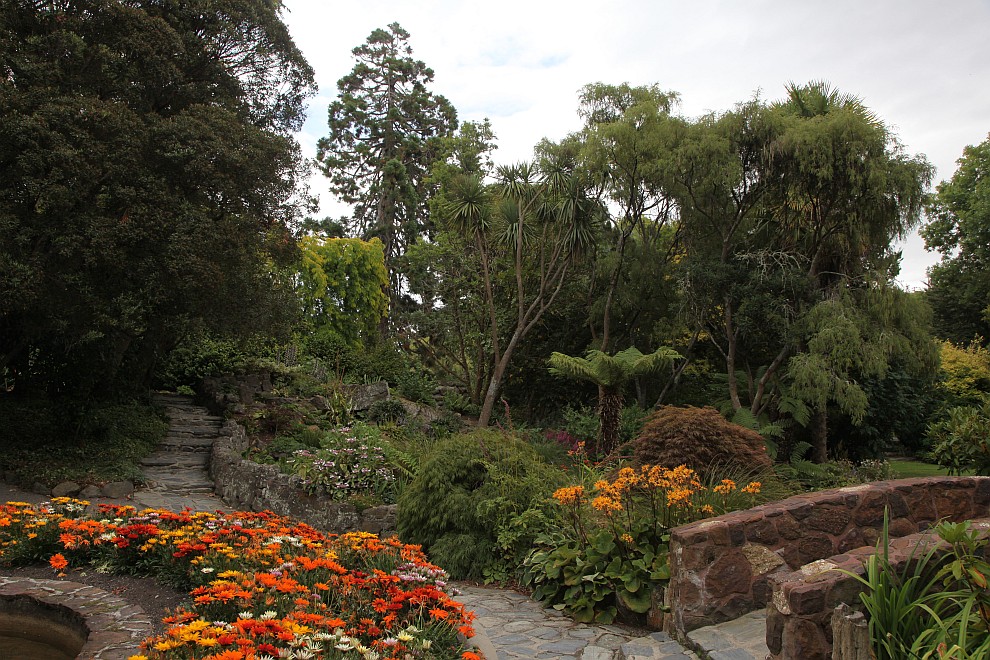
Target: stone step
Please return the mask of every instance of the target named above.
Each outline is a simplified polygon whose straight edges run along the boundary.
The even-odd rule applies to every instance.
[[[180,452],[173,451],[171,452],[158,452],[146,457],[141,460],[141,465],[148,467],[197,467],[202,469],[209,464],[209,453],[203,452],[184,451]]]
[[[738,618],[718,624],[697,629],[687,634],[689,642],[696,648],[704,650],[707,656],[713,660],[765,660],[770,653],[766,643],[766,610],[758,610],[744,615]]]
[[[173,416],[169,418],[170,425],[175,426],[197,425],[198,426],[211,426],[220,427],[223,423],[223,418],[207,415],[185,415],[187,416],[177,417]]]
[[[165,447],[198,448],[206,448],[207,450],[212,447],[215,438],[211,437],[197,437],[193,436],[181,437],[175,437],[169,436],[162,441],[161,446]]]
[[[638,638],[621,645],[616,656],[616,660],[688,660],[695,657],[667,634],[663,632],[656,632],[644,637]]]
[[[184,435],[193,436],[218,436],[219,426],[188,425],[182,426],[171,425],[167,434],[169,436],[180,436]]]
[[[150,468],[143,471],[143,477],[151,483],[183,491],[193,488],[207,487],[212,490],[213,483],[208,474],[202,470],[167,470],[159,468]]]

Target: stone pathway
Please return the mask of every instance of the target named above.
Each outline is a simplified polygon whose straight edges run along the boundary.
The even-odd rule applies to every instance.
[[[765,613],[752,613],[733,621],[700,629],[689,634],[688,640],[695,651],[687,649],[666,634],[617,625],[593,625],[576,623],[559,612],[510,590],[457,584],[462,594],[457,598],[477,614],[473,642],[488,660],[575,658],[581,660],[696,660],[700,657],[712,660],[765,660],[768,654],[765,642]],[[208,472],[210,451],[222,425],[222,419],[193,404],[190,397],[173,394],[155,394],[154,401],[165,408],[171,422],[168,434],[157,451],[142,461],[144,477],[148,485],[129,496],[137,508],[163,508],[179,512],[185,507],[205,511],[230,510],[213,492],[213,484]],[[38,502],[47,498],[0,483],[0,498]]]
[[[695,648],[703,649],[709,660],[765,660],[769,655],[769,650],[766,644],[766,610],[752,612],[736,619],[716,625],[702,628],[688,633],[688,639]]]
[[[661,632],[654,632],[618,625],[601,625],[579,624],[553,609],[549,609],[521,594],[507,590],[458,584],[457,588],[462,592],[457,598],[478,615],[475,622],[476,636],[472,640],[488,660],[575,658],[586,660],[689,660],[699,657]]]
[[[211,449],[223,423],[223,418],[210,415],[207,409],[193,404],[190,397],[174,394],[159,393],[153,397],[153,402],[165,408],[170,424],[169,429],[158,450],[142,460],[142,473],[147,486],[134,492],[132,496],[137,508],[161,508],[179,512],[185,507],[206,511],[229,510],[220,499],[213,494],[213,483],[208,471]]]

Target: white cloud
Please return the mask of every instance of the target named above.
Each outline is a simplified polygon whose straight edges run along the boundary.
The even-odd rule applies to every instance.
[[[351,52],[376,28],[398,21],[410,34],[414,55],[436,71],[434,90],[450,99],[464,119],[490,118],[499,140],[498,161],[509,162],[526,158],[540,138],[558,139],[580,126],[576,114],[578,89],[590,82],[657,84],[681,94],[683,113],[689,116],[726,109],[761,89],[763,98],[780,98],[785,83],[825,79],[844,92],[855,93],[897,132],[908,153],[924,153],[938,169],[938,179],[950,177],[965,145],[984,141],[990,128],[990,4],[976,0],[935,3],[922,0],[852,0],[795,2],[791,0],[722,1],[616,0],[603,2],[546,0],[488,2],[441,0],[374,0],[328,3],[311,0],[286,0],[288,24],[293,37],[317,73],[321,93],[300,136],[305,154],[315,154],[315,140],[326,131],[326,106],[336,92],[335,82],[353,67]],[[905,244],[901,282],[914,287],[924,284],[926,267],[936,260],[918,238]],[[324,211],[335,207],[324,192]]]

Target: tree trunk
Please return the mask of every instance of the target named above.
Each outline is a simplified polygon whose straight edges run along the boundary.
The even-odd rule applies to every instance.
[[[810,421],[810,433],[812,448],[812,461],[819,464],[827,461],[827,409],[823,406],[815,410]]]
[[[736,369],[736,349],[737,351],[736,333],[733,324],[731,301],[726,297],[724,303],[724,316],[725,332],[727,340],[726,361],[726,367],[728,382],[728,387],[730,399],[734,410],[739,410],[742,406],[738,390],[738,386],[735,373]]]
[[[599,386],[599,398],[598,411],[600,418],[600,426],[596,446],[591,450],[599,456],[606,456],[617,448],[620,442],[621,415],[623,400],[621,389],[608,388],[603,386]]]
[[[525,329],[517,327],[516,331],[513,335],[505,349],[491,376],[477,426],[483,428],[488,426],[499,390],[507,367],[516,346],[525,333]]]

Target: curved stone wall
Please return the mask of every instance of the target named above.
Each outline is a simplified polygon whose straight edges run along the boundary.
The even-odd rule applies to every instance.
[[[307,494],[300,486],[301,481],[298,477],[282,474],[276,466],[259,464],[241,457],[249,445],[244,428],[232,421],[227,421],[221,431],[222,436],[213,443],[210,471],[216,493],[231,507],[255,511],[270,510],[278,514],[291,516],[323,531],[334,533],[353,531],[365,531],[384,536],[394,533],[396,528],[396,508],[394,504],[369,508],[359,512],[352,504],[332,501]]]
[[[681,634],[698,628],[730,620],[767,605],[772,593],[770,576],[794,571],[810,563],[864,547],[873,547],[882,529],[885,509],[890,511],[889,533],[893,539],[923,531],[940,519],[963,520],[990,516],[990,477],[930,477],[879,482],[807,494],[675,528],[671,533],[671,578],[666,598],[671,610],[666,626]]]

